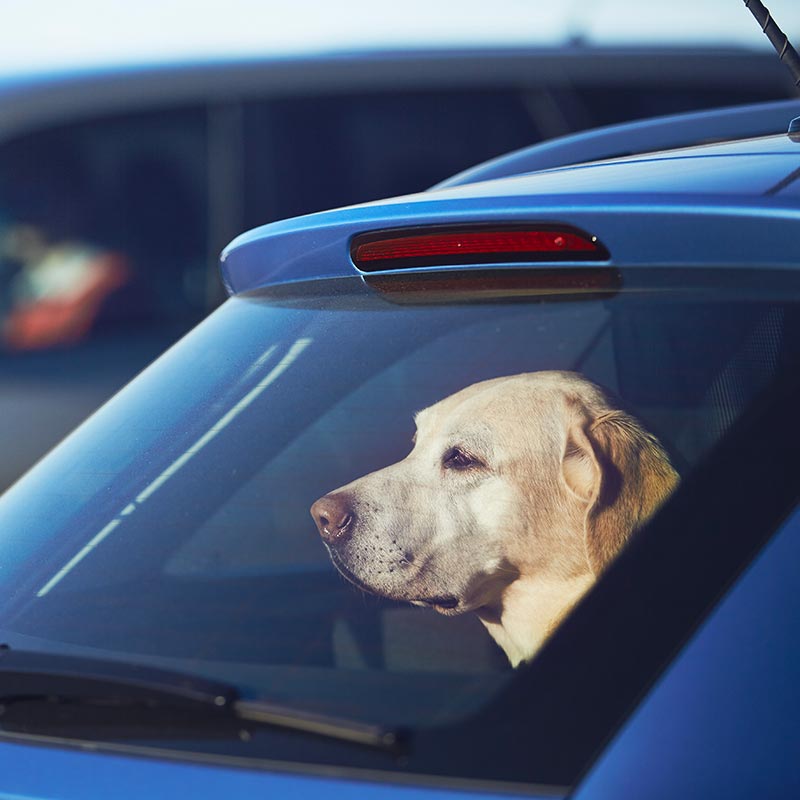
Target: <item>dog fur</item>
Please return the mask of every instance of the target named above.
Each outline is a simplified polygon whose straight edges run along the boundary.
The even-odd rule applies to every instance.
[[[679,479],[660,443],[629,414],[616,407],[601,389],[576,373],[547,371],[504,377],[473,384],[416,414],[415,447],[402,461],[353,481],[316,501],[310,510],[334,564],[349,581],[372,593],[433,608],[445,615],[475,612],[514,666],[531,658],[637,529],[643,525],[674,488]]]

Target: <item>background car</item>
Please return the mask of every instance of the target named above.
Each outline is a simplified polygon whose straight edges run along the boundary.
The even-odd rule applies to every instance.
[[[164,19],[140,29],[139,17],[126,18],[126,36],[104,27],[105,13],[74,7],[67,17],[57,10],[24,12],[2,54],[0,145],[0,442],[0,487],[7,486],[82,419],[220,302],[223,294],[215,269],[220,249],[240,231],[273,220],[422,189],[478,162],[543,139],[639,117],[788,96],[792,85],[745,19],[742,30],[703,27],[695,9],[696,33],[691,40],[651,10],[646,14],[586,4],[575,14],[561,9],[551,17],[511,3],[501,23],[484,8],[454,15],[446,7],[427,4],[425,31],[385,9],[342,14],[343,25],[318,9],[300,29],[270,19],[244,50],[234,51],[229,28],[218,24],[202,37],[196,28],[206,17],[193,10],[177,29]]]
[[[797,182],[800,145],[785,133],[800,107],[797,102],[628,126],[632,156],[484,180],[503,166],[494,162],[438,190],[273,223],[240,236],[223,253],[222,273],[231,298],[106,405],[0,500],[0,611],[3,789],[27,796],[74,791],[48,778],[55,764],[78,783],[112,771],[138,794],[164,780],[197,780],[196,763],[208,768],[208,786],[244,790],[405,794],[507,792],[537,796],[617,796],[628,788],[650,796],[778,796],[800,784],[795,745],[797,641],[797,425],[799,328]],[[404,457],[412,448],[415,411],[480,380],[540,370],[572,370],[605,387],[663,444],[682,480],[648,526],[639,531],[530,662],[514,671],[475,615],[450,616],[363,593],[337,576],[307,510],[316,497]],[[764,125],[777,135],[664,151],[648,148],[701,122],[707,140]],[[481,529],[472,525],[454,534],[453,559]],[[586,150],[608,145],[609,132],[583,135]],[[511,156],[507,166],[535,161],[536,150]],[[609,503],[625,487],[610,480]],[[514,510],[490,495],[502,515]],[[441,596],[416,601],[435,608]]]

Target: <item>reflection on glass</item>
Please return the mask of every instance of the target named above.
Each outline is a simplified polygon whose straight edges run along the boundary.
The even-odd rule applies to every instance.
[[[32,225],[13,225],[0,232],[0,257],[15,264],[17,268],[5,275],[3,294],[6,308],[2,325],[2,342],[7,350],[34,350],[75,344],[86,337],[94,325],[106,300],[129,282],[131,273],[124,255],[76,241],[51,242],[43,231]]]

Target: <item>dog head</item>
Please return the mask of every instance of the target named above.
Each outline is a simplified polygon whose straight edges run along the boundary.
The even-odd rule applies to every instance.
[[[500,605],[508,586],[521,579],[554,583],[600,574],[635,529],[641,526],[673,488],[677,477],[659,443],[631,417],[613,406],[600,389],[575,373],[540,372],[495,379],[471,385],[417,414],[414,448],[405,459],[333,491],[315,502],[310,510],[334,564],[347,579],[371,593],[432,607],[448,615]]]

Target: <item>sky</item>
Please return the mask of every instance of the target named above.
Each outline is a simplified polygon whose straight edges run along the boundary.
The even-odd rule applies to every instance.
[[[465,0],[246,0],[225,0],[213,3],[189,0],[0,0],[0,74],[28,73],[59,68],[272,54],[276,55],[358,49],[495,44],[553,44],[577,37],[601,44],[650,44],[660,42],[731,44],[757,48],[770,46],[741,0]],[[800,0],[766,0],[772,14],[800,47]]]

